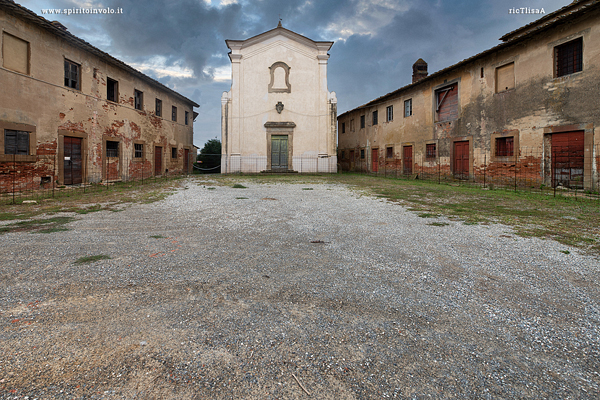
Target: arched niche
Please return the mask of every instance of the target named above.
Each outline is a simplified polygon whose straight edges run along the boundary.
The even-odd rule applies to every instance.
[[[291,85],[289,82],[289,77],[290,67],[286,63],[282,62],[276,62],[269,67],[270,73],[270,82],[268,88],[268,93],[291,93]]]

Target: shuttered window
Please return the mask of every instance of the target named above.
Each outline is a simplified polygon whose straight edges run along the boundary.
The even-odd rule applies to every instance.
[[[514,63],[510,63],[500,67],[496,68],[496,93],[514,89],[515,85]]]
[[[445,121],[456,120],[458,117],[458,84],[453,84],[440,89],[436,91],[436,99],[437,105],[436,109],[437,113],[437,121]]]
[[[67,60],[64,60],[64,86],[72,88],[78,90],[80,89],[79,82],[79,76],[80,66],[77,64]]]
[[[29,74],[29,42],[22,40],[3,31],[2,40],[3,66],[8,69],[25,74]]]
[[[29,132],[23,131],[9,130],[5,130],[4,135],[4,154],[29,155]]]
[[[430,144],[426,144],[426,158],[428,159],[432,159],[436,158],[436,144],[434,143]]]

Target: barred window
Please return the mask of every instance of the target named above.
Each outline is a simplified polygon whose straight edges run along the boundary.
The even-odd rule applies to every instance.
[[[386,158],[390,159],[393,158],[393,147],[387,147],[386,150]]]
[[[566,43],[556,47],[555,48],[556,77],[560,77],[582,71],[583,64],[582,51],[582,37]]]
[[[143,144],[134,143],[134,158],[142,158],[143,156]]]
[[[106,157],[118,157],[119,155],[119,142],[117,141],[106,141]]]
[[[436,158],[436,144],[434,143],[430,144],[426,144],[426,158],[429,159]]]
[[[513,156],[514,152],[514,137],[503,137],[499,138],[496,138],[496,156]]]

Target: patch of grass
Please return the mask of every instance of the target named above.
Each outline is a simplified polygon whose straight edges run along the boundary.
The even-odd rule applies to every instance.
[[[313,190],[313,188],[302,188],[302,190]]]
[[[249,199],[246,197],[236,197],[236,199]]]
[[[214,187],[209,187],[205,189],[209,190],[216,190],[216,188]]]
[[[100,205],[92,205],[92,206],[82,209],[76,210],[75,212],[79,214],[87,214],[93,212],[97,212],[102,210],[102,206]]]
[[[432,226],[436,226],[440,227],[443,226],[447,226],[451,224],[444,222],[433,222],[431,223],[426,224]]]
[[[570,255],[570,251],[566,250],[561,250],[560,252],[568,255],[569,253]]]
[[[232,186],[234,188],[247,188],[247,187],[241,184],[237,183]]]
[[[50,233],[68,230],[69,229],[62,226],[75,220],[76,218],[59,216],[46,219],[34,219],[16,222],[5,226],[0,229],[0,233],[5,233],[15,231],[28,231],[34,233]]]
[[[161,239],[166,237],[162,235],[152,235],[148,237],[158,239]]]
[[[20,219],[24,219],[28,218],[27,214],[18,214],[5,212],[1,212],[3,213],[0,213],[0,221],[4,221]]]
[[[419,213],[418,216],[422,218],[437,218],[438,216],[437,214],[427,213]]]
[[[111,259],[111,257],[107,255],[95,255],[91,256],[81,257],[79,259],[75,261],[75,264],[78,265],[96,262],[97,261],[107,259]]]

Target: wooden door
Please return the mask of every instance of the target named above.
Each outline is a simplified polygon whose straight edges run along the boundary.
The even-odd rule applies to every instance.
[[[64,144],[63,148],[64,152],[64,163],[63,168],[64,184],[67,185],[82,184],[82,139],[74,137],[64,137]]]
[[[412,146],[404,146],[403,149],[403,173],[406,175],[412,175],[413,165],[413,157]]]
[[[568,132],[552,134],[551,140],[552,142],[552,161],[553,187],[559,184],[565,187],[578,188],[583,188],[584,164],[584,132],[580,131]]]
[[[162,174],[162,147],[155,147],[155,154],[154,163],[155,161],[154,170],[154,175],[157,176],[161,176]]]
[[[461,179],[468,179],[469,175],[469,141],[459,141],[454,143],[454,174]]]
[[[276,170],[283,170],[288,168],[288,135],[279,135],[277,136],[271,136],[271,169]]]
[[[186,174],[189,174],[189,149],[184,149],[184,170]]]
[[[378,149],[372,149],[371,155],[372,165],[372,172],[378,172],[379,159],[378,154]]]

